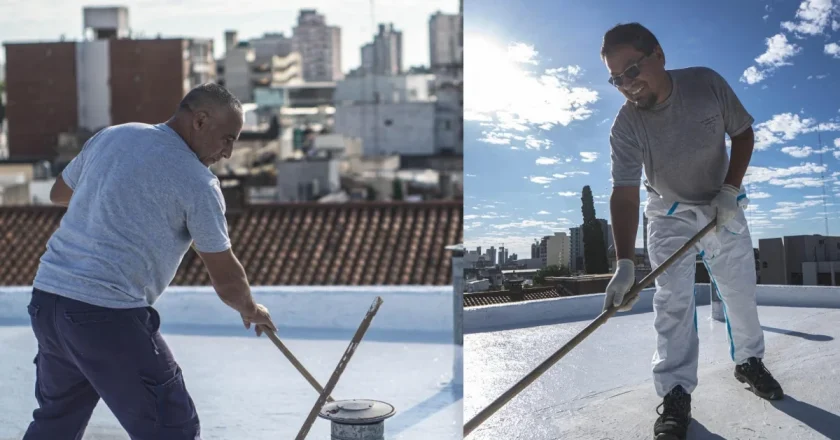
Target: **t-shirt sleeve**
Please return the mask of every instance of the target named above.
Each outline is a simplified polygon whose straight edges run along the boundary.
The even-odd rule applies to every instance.
[[[85,151],[84,149],[72,159],[64,169],[61,174],[62,179],[71,190],[75,190],[82,173],[82,170],[84,166],[85,156]]]
[[[711,85],[720,102],[725,131],[731,137],[737,136],[749,128],[754,123],[754,118],[747,111],[733,90],[728,83],[720,74],[713,70],[709,69]]]
[[[643,153],[641,148],[633,136],[626,128],[620,119],[622,115],[619,115],[612,127],[610,135],[611,165],[611,171],[614,187],[634,186],[639,187],[640,185],[643,165]]]
[[[61,174],[62,179],[70,189],[75,191],[81,177],[83,169],[91,154],[92,147],[91,146],[95,141],[106,129],[103,129],[96,133],[86,141],[82,149],[68,164],[64,169]]]
[[[225,251],[231,247],[225,215],[226,208],[223,195],[218,180],[213,178],[192,195],[192,204],[188,208],[186,221],[188,230],[195,244],[195,249],[200,252],[213,253]]]

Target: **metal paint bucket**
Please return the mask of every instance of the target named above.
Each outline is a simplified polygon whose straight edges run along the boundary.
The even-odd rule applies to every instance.
[[[396,414],[394,406],[381,401],[362,399],[333,401],[325,405],[319,414],[320,417],[331,421],[331,440],[384,440],[384,420]]]

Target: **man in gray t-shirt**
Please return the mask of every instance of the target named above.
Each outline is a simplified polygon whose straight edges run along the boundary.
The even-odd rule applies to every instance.
[[[750,161],[754,142],[752,127],[754,121],[725,80],[714,70],[702,67],[666,70],[664,53],[655,36],[640,24],[634,23],[616,26],[605,34],[601,54],[610,75],[609,81],[627,98],[613,124],[610,135],[613,187],[610,203],[618,268],[607,288],[604,308],[612,306],[628,311],[639,298],[623,298],[635,282],[634,248],[639,219],[641,173],[644,169],[648,197],[645,211],[648,218],[648,243],[651,266],[658,267],[711,221],[716,221],[716,228],[701,240],[695,248],[707,264],[715,289],[722,299],[736,379],[749,385],[754,393],[769,400],[783,397],[782,389],[763,364],[764,344],[755,298],[756,275],[752,243],[742,207],[746,200],[741,183]],[[658,395],[663,398],[664,409],[654,425],[655,437],[665,439],[684,438],[690,419],[691,393],[697,385],[698,340],[694,296],[695,253],[686,252],[656,279],[656,292],[653,300],[657,346],[653,361],[654,384]],[[727,154],[724,134],[732,138],[731,159]]]
[[[242,266],[232,252],[225,216],[225,205],[219,182],[208,166],[230,155],[244,122],[240,101],[219,85],[205,84],[190,91],[168,122],[155,125],[132,123],[105,128],[93,136],[59,176],[51,192],[52,202],[69,207],[42,256],[28,310],[38,345],[36,360],[36,394],[38,405],[24,440],[80,438],[100,397],[134,440],[199,439],[199,420],[179,367],[159,331],[160,317],[152,306],[173,279],[180,262],[192,244],[204,262],[219,298],[240,314],[246,329],[253,324],[259,336],[265,328],[276,330],[267,309],[254,301]]]

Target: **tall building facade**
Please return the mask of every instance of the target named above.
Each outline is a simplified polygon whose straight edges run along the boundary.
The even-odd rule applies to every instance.
[[[460,71],[463,63],[462,49],[463,45],[462,40],[462,14],[444,14],[440,11],[431,16],[429,23],[430,67],[434,73],[438,73],[442,71]]]
[[[403,72],[402,49],[402,33],[394,29],[393,24],[379,24],[378,34],[374,37],[374,41],[363,46],[361,50],[362,64],[363,71],[367,74],[382,75],[398,75]]]
[[[231,40],[228,44],[224,59],[219,64],[217,71],[219,84],[224,86],[242,102],[254,102],[256,90],[260,88],[272,89],[288,85],[303,83],[303,61],[299,52],[293,50],[293,41],[282,34],[266,34],[262,37],[246,41],[239,42],[234,31],[228,31],[226,38]]]
[[[570,270],[575,271],[584,270],[584,249],[582,227],[574,227],[570,229]]]
[[[75,135],[95,132],[107,126],[131,122],[159,123],[168,119],[186,93],[197,84],[215,81],[215,65],[212,40],[183,38],[143,40],[122,38],[129,35],[126,8],[84,8],[85,34],[97,38],[76,42],[5,43],[9,132],[8,137],[9,157],[52,160],[58,156],[61,135]]]
[[[341,32],[339,27],[327,25],[325,16],[312,9],[302,9],[299,14],[297,24],[293,29],[293,35],[294,47],[301,55],[303,63],[303,77],[306,82],[330,82],[337,81],[343,78],[341,63]]]

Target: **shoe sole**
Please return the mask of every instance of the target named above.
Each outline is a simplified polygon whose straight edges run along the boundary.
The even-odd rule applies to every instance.
[[[656,434],[655,433],[654,440],[685,440],[687,436],[680,436],[676,434],[664,433]],[[691,424],[693,420],[691,417],[691,413],[689,413],[688,423],[686,426],[686,433],[688,428]]]
[[[754,394],[765,399],[770,400],[779,400],[784,397],[784,393],[781,388],[775,389],[765,393],[757,390],[753,383],[744,376],[736,371],[734,375],[739,382],[747,384],[749,386],[749,390]]]

